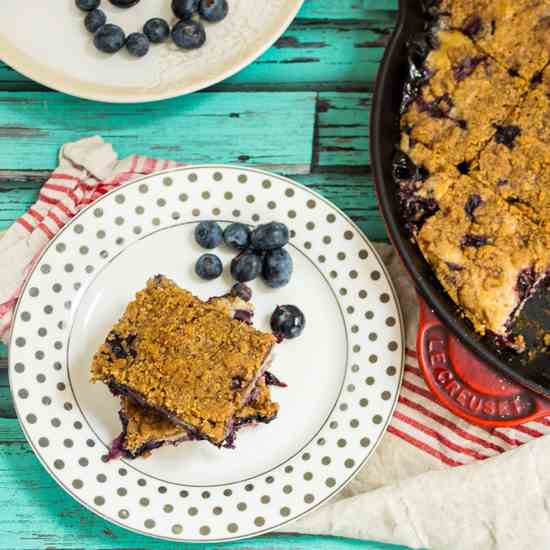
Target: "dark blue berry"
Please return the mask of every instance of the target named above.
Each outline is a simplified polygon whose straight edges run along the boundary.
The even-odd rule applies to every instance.
[[[126,46],[128,51],[132,56],[141,58],[145,56],[148,52],[150,47],[150,43],[146,35],[142,33],[136,32],[130,34],[127,38],[126,42]]]
[[[231,290],[231,294],[241,299],[246,302],[250,301],[252,297],[252,290],[246,284],[242,283],[236,283]]]
[[[471,15],[465,22],[463,26],[462,30],[465,34],[471,38],[478,34],[482,28],[482,21],[480,17],[476,15]]]
[[[522,300],[528,297],[536,282],[537,277],[534,269],[531,267],[521,271],[518,277],[517,285],[517,289],[519,297]]]
[[[247,225],[240,223],[233,223],[226,227],[224,231],[224,242],[230,247],[239,250],[243,250],[249,247],[250,242],[251,230]]]
[[[285,249],[276,249],[267,253],[264,260],[262,275],[266,284],[272,288],[279,288],[287,285],[290,281],[293,270],[293,262],[291,257]]]
[[[481,55],[479,56],[469,57],[465,57],[462,61],[453,67],[453,74],[455,79],[460,82],[469,76],[474,72],[478,65],[486,60],[486,56]]]
[[[495,139],[496,143],[504,145],[510,149],[514,148],[515,140],[521,133],[521,129],[517,126],[511,125],[505,126],[493,125],[496,129]]]
[[[450,270],[455,271],[461,271],[465,268],[461,265],[453,262],[446,262],[447,265]]]
[[[288,339],[292,339],[300,336],[304,329],[306,324],[305,316],[299,308],[293,305],[283,305],[276,308],[271,318],[271,327],[274,333]]]
[[[201,17],[206,20],[210,22],[218,22],[224,19],[227,15],[229,10],[229,6],[227,0],[200,0],[199,7],[199,12]]]
[[[251,281],[258,277],[262,268],[262,258],[253,252],[251,251],[245,251],[231,261],[231,274],[236,281],[243,283]]]
[[[482,202],[482,197],[478,194],[471,194],[465,204],[464,209],[467,215],[473,223],[475,220],[474,215],[474,211],[480,206]]]
[[[164,19],[160,18],[154,18],[147,21],[143,27],[143,31],[151,43],[158,44],[166,41],[170,35],[170,28],[168,24]]]
[[[220,259],[216,255],[212,254],[204,254],[197,260],[195,268],[196,274],[201,278],[205,280],[213,280],[217,278],[222,274],[223,270],[223,265]]]
[[[236,320],[242,321],[246,323],[251,325],[252,323],[253,314],[252,311],[246,310],[236,310],[233,317]]]
[[[172,0],[172,10],[175,16],[178,18],[186,21],[191,19],[191,18],[198,10],[199,0]]]
[[[274,386],[284,388],[288,387],[288,386],[285,382],[281,381],[278,377],[269,371],[266,371],[264,377],[266,385],[270,386]]]
[[[172,39],[175,45],[183,49],[197,49],[203,46],[206,41],[206,33],[204,27],[200,22],[191,20],[192,21],[179,21],[172,29]]]
[[[223,233],[221,228],[215,221],[203,221],[196,226],[194,235],[197,243],[202,247],[208,249],[214,249],[222,243],[223,239]]]
[[[75,4],[80,10],[89,12],[96,9],[100,6],[100,1],[102,0],[75,0]]]
[[[273,222],[267,223],[269,224],[260,225],[252,232],[251,239],[251,244],[254,249],[264,251],[272,250],[284,247],[289,242],[289,232],[287,227],[283,223]]]
[[[112,24],[106,24],[98,30],[94,36],[94,44],[97,49],[105,53],[110,53],[110,54],[118,52],[125,44],[125,35],[123,30],[119,26]]]
[[[122,8],[128,8],[132,7],[137,4],[141,0],[110,0],[111,3],[116,6]]]
[[[104,12],[100,9],[96,9],[89,12],[86,16],[84,20],[85,28],[91,33],[95,33],[101,27],[106,24],[107,18]]]
[[[461,243],[462,247],[473,247],[478,248],[487,244],[488,244],[489,240],[487,236],[479,235],[467,234],[462,238]]]

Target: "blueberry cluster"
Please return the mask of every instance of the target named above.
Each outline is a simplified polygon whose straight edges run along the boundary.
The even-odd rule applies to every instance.
[[[142,32],[134,32],[127,36],[122,28],[117,25],[107,23],[107,18],[104,11],[100,9],[101,0],[75,0],[76,6],[86,13],[84,24],[87,30],[94,35],[94,45],[99,51],[110,54],[116,53],[125,46],[128,52],[134,57],[144,57],[149,51],[150,45],[163,43],[171,36],[175,45],[186,50],[201,48],[206,41],[206,30],[200,19],[210,22],[219,22],[227,16],[229,9],[227,0],[172,0],[172,10],[178,21],[171,29],[167,21],[161,18],[153,18],[147,21],[143,27]],[[110,0],[111,3],[121,8],[129,8],[137,4],[141,0]]]
[[[200,246],[207,249],[214,249],[223,242],[231,248],[240,252],[231,262],[231,274],[234,279],[241,283],[249,282],[261,276],[267,285],[273,288],[280,288],[289,283],[293,270],[292,258],[284,248],[289,240],[289,231],[285,224],[273,222],[258,226],[252,230],[247,225],[240,223],[232,223],[223,230],[216,222],[206,221],[198,224],[195,231],[195,239]],[[204,254],[198,260],[196,266],[196,273],[205,280],[213,280],[221,275],[223,268],[221,260],[213,254]]]
[[[224,243],[239,254],[231,262],[231,275],[237,282],[231,291],[246,301],[251,300],[251,291],[246,284],[260,276],[270,288],[279,288],[289,284],[293,270],[293,260],[284,247],[289,243],[289,230],[283,223],[273,222],[257,226],[254,230],[242,223],[234,223],[227,226],[224,231],[215,221],[204,221],[197,225],[195,231],[195,240],[201,247],[212,250]],[[297,338],[303,332],[306,323],[304,313],[294,305],[277,306],[271,317],[271,328],[280,340]],[[211,253],[205,253],[196,261],[195,270],[198,276],[205,280],[213,280],[222,275],[223,265],[219,257]]]

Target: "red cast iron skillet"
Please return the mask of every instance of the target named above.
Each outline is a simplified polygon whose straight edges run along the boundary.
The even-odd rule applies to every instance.
[[[490,426],[509,426],[550,414],[550,363],[548,353],[530,361],[526,355],[499,349],[489,337],[480,337],[460,315],[456,306],[444,291],[417,247],[410,239],[401,220],[395,182],[392,176],[392,162],[399,139],[399,112],[403,87],[408,69],[406,42],[426,28],[426,20],[419,0],[399,0],[399,16],[395,32],[387,48],[377,77],[371,117],[371,162],[379,204],[390,238],[400,255],[418,291],[421,308],[421,317],[417,345],[418,360],[428,383],[440,401],[459,415],[475,423]]]

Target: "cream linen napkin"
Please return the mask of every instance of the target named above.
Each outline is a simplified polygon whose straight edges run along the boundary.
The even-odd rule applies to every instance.
[[[288,527],[284,531],[342,536],[382,541],[435,550],[550,550],[550,524],[548,496],[550,492],[550,449],[550,422],[546,419],[513,429],[486,430],[469,425],[441,407],[431,395],[418,370],[414,351],[418,312],[414,289],[397,256],[389,245],[379,244],[377,248],[389,270],[398,291],[406,322],[408,351],[403,386],[394,417],[384,438],[369,462],[352,482],[332,502]],[[172,162],[136,156],[119,161],[111,146],[97,136],[68,144],[61,149],[59,166],[44,186],[36,204],[9,229],[0,241],[0,327],[6,339],[19,288],[34,259],[58,229],[84,206],[114,187],[139,176],[177,165]]]

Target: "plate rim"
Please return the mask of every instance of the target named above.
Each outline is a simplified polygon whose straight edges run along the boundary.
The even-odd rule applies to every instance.
[[[403,381],[406,355],[406,332],[403,312],[396,288],[390,274],[379,253],[365,234],[339,207],[316,191],[288,177],[258,168],[234,164],[193,164],[175,167],[145,175],[125,183],[109,191],[81,210],[59,230],[36,259],[21,288],[20,297],[24,294],[30,281],[42,259],[63,233],[77,223],[80,217],[91,208],[95,208],[102,200],[126,187],[157,177],[190,170],[211,169],[228,169],[254,173],[282,180],[312,195],[333,209],[351,225],[377,260],[394,297],[401,336],[400,372],[396,384],[396,389],[389,412],[381,428],[380,438],[370,446],[370,451],[365,457],[353,470],[348,477],[323,499],[316,502],[304,511],[277,524],[263,528],[251,533],[206,540],[189,539],[157,534],[146,531],[124,524],[94,508],[63,483],[42,456],[28,434],[19,411],[17,396],[13,393],[12,382],[14,360],[9,350],[16,349],[13,340],[21,299],[17,302],[13,315],[13,321],[8,348],[8,380],[13,398],[14,407],[20,427],[33,453],[53,480],[71,497],[92,513],[106,521],[123,529],[151,538],[189,544],[213,544],[233,542],[252,538],[269,533],[291,524],[317,510],[337,495],[349,484],[372,457],[386,434],[390,423],[394,415]]]
[[[82,99],[118,104],[135,104],[155,102],[184,96],[213,86],[233,76],[251,64],[273,46],[278,39],[284,34],[304,4],[305,0],[293,0],[295,4],[281,25],[266,37],[264,41],[247,56],[239,62],[214,77],[200,80],[196,84],[179,89],[174,89],[161,93],[147,93],[137,98],[126,92],[115,95],[106,91],[102,92],[100,86],[98,91],[90,90],[91,85],[70,75],[62,76],[62,73],[39,64],[29,55],[24,53],[5,38],[0,37],[0,61],[32,81],[52,90]],[[98,89],[97,84],[92,89]]]

